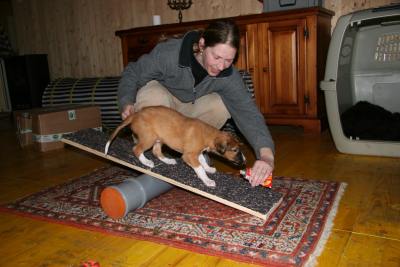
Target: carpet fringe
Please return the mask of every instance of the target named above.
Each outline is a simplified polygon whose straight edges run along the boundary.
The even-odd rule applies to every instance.
[[[344,193],[347,186],[347,183],[341,182],[338,190],[337,195],[333,204],[330,212],[327,218],[327,220],[325,224],[324,230],[317,244],[316,243],[316,248],[307,261],[304,266],[307,267],[311,267],[315,266],[318,262],[317,259],[320,255],[324,249],[326,243],[331,233],[334,223],[334,219],[337,213],[340,201]]]

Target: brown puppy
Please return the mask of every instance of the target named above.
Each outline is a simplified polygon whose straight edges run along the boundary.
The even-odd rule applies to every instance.
[[[176,164],[175,159],[166,158],[162,153],[162,145],[165,144],[172,149],[178,152],[182,153],[182,158],[187,164],[193,168],[197,175],[207,186],[214,187],[216,183],[208,177],[206,172],[213,173],[217,170],[209,166],[206,161],[202,153],[204,151],[209,151],[219,155],[229,160],[238,165],[245,165],[245,158],[239,148],[239,143],[233,136],[226,132],[221,131],[197,119],[189,118],[184,116],[178,112],[169,108],[161,106],[156,106],[152,107],[146,107],[126,118],[115,130],[110,137],[105,147],[105,154],[107,154],[109,146],[120,130],[130,124],[131,129],[136,136],[138,140],[137,144],[133,147],[133,153],[139,159],[141,163],[151,168],[154,168],[154,163],[145,157],[143,153],[152,147],[153,154],[166,164]]]

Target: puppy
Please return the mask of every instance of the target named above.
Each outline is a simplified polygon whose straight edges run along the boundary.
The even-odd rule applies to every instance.
[[[184,116],[178,112],[169,108],[161,106],[144,107],[141,111],[130,115],[116,128],[110,137],[105,147],[105,154],[108,153],[109,146],[120,130],[130,124],[131,129],[137,138],[137,143],[132,149],[134,154],[143,165],[153,168],[155,164],[144,156],[144,152],[152,147],[152,151],[155,156],[163,162],[167,164],[176,164],[176,160],[164,156],[162,152],[162,145],[164,144],[176,151],[181,153],[183,161],[193,168],[198,177],[202,180],[204,184],[210,187],[215,187],[215,182],[208,177],[207,173],[215,173],[216,169],[209,166],[206,161],[203,152],[208,151],[221,156],[238,165],[245,165],[245,158],[239,147],[239,143],[233,136],[226,132],[221,131],[197,119],[189,118]]]

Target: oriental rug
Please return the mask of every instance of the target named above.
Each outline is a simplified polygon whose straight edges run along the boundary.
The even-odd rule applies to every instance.
[[[128,213],[124,218],[117,220],[109,219],[99,205],[99,197],[103,188],[120,183],[124,180],[141,174],[134,171],[114,166],[96,170],[91,173],[63,184],[45,190],[0,207],[1,211],[7,211],[30,217],[110,234],[157,242],[200,253],[218,256],[249,263],[272,266],[311,266],[315,264],[316,258],[321,252],[329,235],[340,199],[346,185],[338,182],[309,180],[285,177],[274,177],[272,189],[282,194],[283,198],[278,208],[273,211],[266,221],[222,204],[181,189],[175,188],[148,202],[144,207]]]

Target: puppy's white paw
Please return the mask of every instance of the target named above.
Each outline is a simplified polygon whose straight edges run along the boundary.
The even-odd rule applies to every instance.
[[[204,181],[203,179],[204,184],[208,186],[209,187],[215,187],[216,185],[215,181],[210,179]]]
[[[216,185],[215,181],[210,179],[207,175],[205,170],[202,166],[198,166],[200,167],[193,168],[197,175],[202,181],[206,186],[211,187],[215,187]]]
[[[170,165],[174,165],[178,163],[177,162],[175,159],[169,158],[163,157],[165,158],[159,158],[159,160],[165,163]]]
[[[148,167],[153,168],[154,166],[154,162],[146,158],[143,153],[141,155],[140,153],[139,160],[143,165],[144,165]]]
[[[216,172],[216,168],[212,167],[207,167],[209,168],[205,168],[205,170],[207,173],[211,173],[212,174]]]

